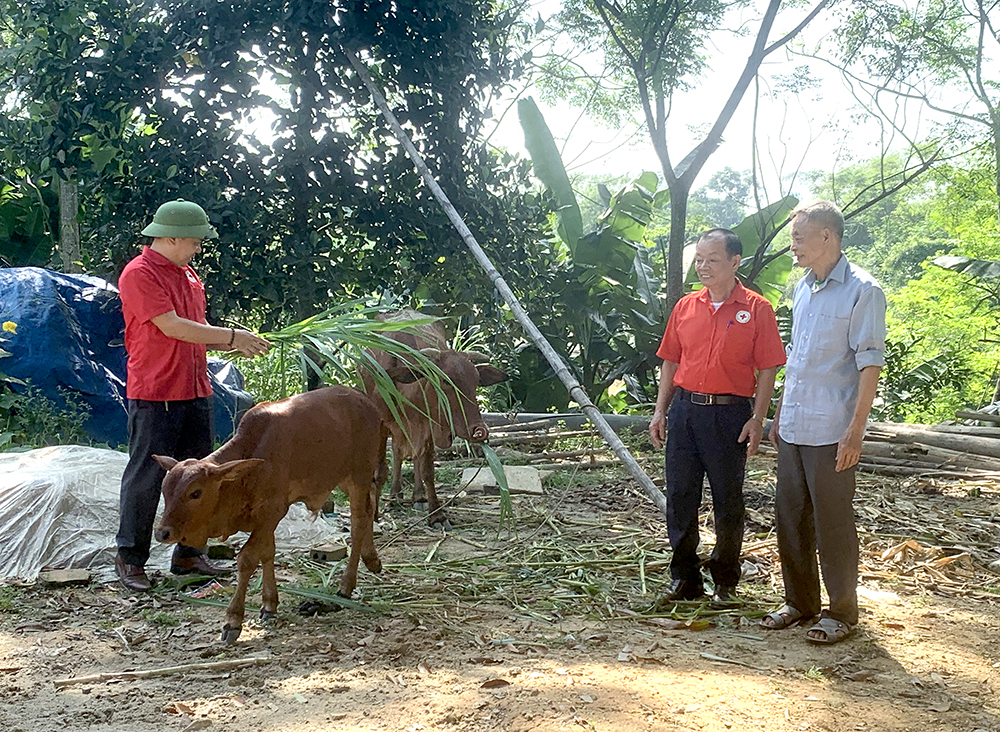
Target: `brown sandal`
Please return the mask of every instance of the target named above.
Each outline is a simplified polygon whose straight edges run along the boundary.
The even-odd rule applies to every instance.
[[[809,616],[790,605],[786,604],[779,609],[765,615],[759,622],[760,627],[767,630],[782,630],[797,624],[810,620],[813,616]],[[769,624],[764,621],[770,621]]]

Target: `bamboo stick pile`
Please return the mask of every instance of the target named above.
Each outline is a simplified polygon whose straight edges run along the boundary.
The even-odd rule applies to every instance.
[[[860,466],[862,472],[899,477],[915,476],[977,480],[1000,480],[1000,427],[938,424],[930,425],[872,422],[865,434]],[[492,444],[497,445],[500,456],[545,468],[552,468],[571,463],[580,469],[605,467],[614,463],[613,456],[596,433],[585,430],[561,431],[548,422],[542,421],[493,428]],[[583,437],[592,436],[585,446],[569,451],[555,451],[538,447],[569,437]],[[762,454],[775,454],[766,440],[759,449]],[[658,463],[662,459],[658,454],[654,460]]]

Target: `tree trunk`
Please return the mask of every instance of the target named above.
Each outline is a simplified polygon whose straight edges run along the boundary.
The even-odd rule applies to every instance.
[[[1000,117],[996,114],[991,114],[991,129],[993,144],[995,179],[995,191],[997,198],[996,204],[998,209],[998,221],[1000,221]],[[1000,377],[998,377],[995,387],[992,399],[993,404],[1000,401]]]
[[[78,194],[78,182],[73,178],[66,180],[59,178],[58,192],[60,217],[59,240],[59,249],[61,257],[62,271],[66,273],[78,273],[83,271],[81,259],[79,224],[77,218],[79,209]]]
[[[683,269],[683,255],[685,243],[686,213],[690,191],[685,177],[669,179],[671,212],[667,270],[667,313],[671,312],[674,306],[682,296],[685,273]]]

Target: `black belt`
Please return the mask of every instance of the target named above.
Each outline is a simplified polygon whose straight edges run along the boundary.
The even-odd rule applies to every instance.
[[[731,394],[708,394],[693,392],[678,387],[680,398],[688,401],[695,405],[728,405],[748,402],[750,398]]]

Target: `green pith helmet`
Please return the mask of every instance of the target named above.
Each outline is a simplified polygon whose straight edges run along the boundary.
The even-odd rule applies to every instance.
[[[140,234],[156,238],[182,238],[213,239],[218,237],[216,230],[210,224],[206,213],[202,207],[195,203],[179,199],[162,204],[155,212],[152,223],[142,230]]]

